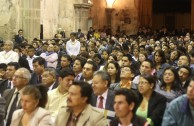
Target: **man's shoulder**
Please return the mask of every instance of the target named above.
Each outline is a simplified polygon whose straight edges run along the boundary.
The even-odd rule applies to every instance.
[[[47,92],[48,96],[52,96],[54,93],[55,95],[57,91],[58,93],[58,88],[54,88],[56,89],[53,89]]]

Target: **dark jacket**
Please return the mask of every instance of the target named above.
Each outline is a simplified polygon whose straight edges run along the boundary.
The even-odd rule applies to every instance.
[[[148,122],[146,121],[147,120],[141,117],[137,116],[134,115],[134,116],[131,121],[131,122],[133,125],[134,126],[149,126]],[[118,126],[119,122],[120,122],[118,118],[113,119],[110,123],[110,126]]]
[[[162,95],[154,91],[153,92],[149,100],[148,105],[148,113],[147,117],[151,119],[155,126],[161,126],[163,115],[166,107],[167,99]],[[138,95],[138,106],[140,105],[143,99],[142,95],[140,93],[136,94]]]

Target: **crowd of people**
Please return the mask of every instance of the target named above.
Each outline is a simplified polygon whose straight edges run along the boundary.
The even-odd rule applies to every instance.
[[[77,32],[72,32],[69,38],[63,38],[64,36],[59,33],[55,35],[54,39],[46,40],[40,40],[35,38],[32,42],[28,42],[23,35],[23,31],[21,28],[15,37],[15,41],[6,41],[1,45],[0,60],[0,126],[90,126],[174,126],[193,125],[194,115],[194,42],[194,37],[191,32],[187,32],[184,28],[179,31],[168,32],[167,28],[163,27],[159,30],[152,31],[150,28],[140,27],[136,35],[127,36],[124,32],[118,32],[112,36],[111,31],[106,29],[100,30],[95,30],[91,27],[86,35],[79,28]]]

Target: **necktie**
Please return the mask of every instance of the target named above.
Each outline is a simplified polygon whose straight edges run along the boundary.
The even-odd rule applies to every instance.
[[[42,78],[40,74],[38,77],[38,83],[41,83],[42,82]]]
[[[99,98],[100,100],[99,101],[98,108],[102,108],[103,110],[103,98],[104,100],[103,96],[100,96]]]
[[[15,95],[15,97],[10,108],[10,112],[9,110],[7,121],[6,126],[10,126],[11,121],[13,113],[17,108],[17,104],[19,92],[16,92]]]

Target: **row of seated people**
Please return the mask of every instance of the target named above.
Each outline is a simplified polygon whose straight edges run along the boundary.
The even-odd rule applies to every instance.
[[[111,125],[116,126],[115,123],[122,125],[127,125],[131,124],[138,125],[154,125],[158,126],[161,125],[165,126],[170,125],[192,125],[192,110],[193,102],[192,104],[194,87],[194,77],[190,81],[186,95],[183,95],[172,101],[168,104],[166,97],[155,91],[156,83],[156,79],[153,75],[147,74],[140,75],[140,77],[137,90],[124,88],[118,89],[114,91],[110,89],[111,81],[110,75],[105,71],[98,71],[94,73],[92,85],[83,81],[75,81],[75,74],[72,69],[67,68],[59,72],[59,84],[57,88],[50,91],[49,92],[45,85],[30,85],[29,82],[31,75],[29,71],[25,68],[20,68],[13,74],[13,80],[14,88],[5,90],[3,94],[3,98],[1,103],[2,117],[2,121],[5,111],[5,121],[7,126],[11,125],[12,126],[26,125],[49,126],[54,125],[58,126],[67,125],[85,125],[104,126],[108,124]],[[130,70],[128,66],[121,69],[126,74]],[[184,113],[189,110],[190,114]],[[110,120],[109,121],[105,120],[105,117]],[[182,122],[178,121],[182,120]]]

